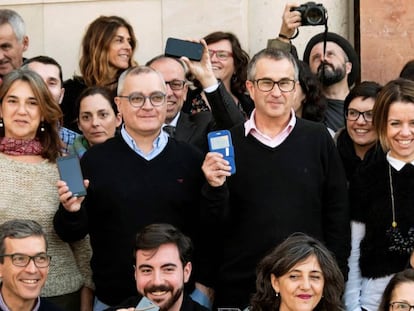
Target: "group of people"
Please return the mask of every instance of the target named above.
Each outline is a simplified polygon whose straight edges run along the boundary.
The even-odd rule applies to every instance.
[[[403,76],[382,85],[372,81],[359,82],[358,57],[349,42],[335,33],[323,33],[310,38],[301,62],[290,39],[301,23],[301,15],[288,4],[284,10],[280,35],[250,59],[234,34],[223,32],[208,33],[201,41],[203,53],[200,61],[158,55],[140,67],[133,58],[137,40],[130,24],[120,16],[100,16],[88,26],[81,44],[80,74],[64,82],[60,64],[47,55],[24,59],[22,54],[30,46],[21,17],[12,10],[0,10],[0,179],[2,186],[0,190],[0,310],[148,310],[152,307],[167,311],[233,308],[255,310],[342,310],[373,310],[409,311],[414,302],[409,294],[414,282],[412,270],[408,269],[414,246],[414,195],[410,192],[414,170],[414,82]],[[86,197],[75,197],[64,181],[60,180],[56,160],[67,153],[79,156],[87,192]],[[208,152],[207,133],[224,129],[230,130],[235,157],[236,174],[220,153]]]

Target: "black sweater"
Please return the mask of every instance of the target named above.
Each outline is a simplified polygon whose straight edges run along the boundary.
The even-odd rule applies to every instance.
[[[384,156],[382,161],[378,161],[363,170],[359,176],[350,187],[350,196],[353,220],[359,221],[365,223],[365,236],[361,242],[360,249],[360,264],[361,276],[369,278],[375,278],[387,276],[404,269],[409,259],[409,253],[402,253],[389,250],[389,247],[394,245],[387,234],[387,230],[390,229],[392,222],[392,208],[388,169],[388,162]],[[395,215],[398,229],[406,240],[409,229],[414,227],[414,166],[407,164],[399,172],[391,167],[394,191],[395,209]],[[414,247],[414,240],[412,240],[407,247]]]
[[[249,301],[249,296],[255,290],[255,267],[262,257],[291,233],[299,231],[307,233],[325,242],[329,249],[335,254],[343,273],[347,276],[347,260],[350,249],[350,224],[346,180],[341,161],[332,139],[324,126],[314,122],[298,119],[293,131],[283,143],[275,148],[266,147],[250,135],[244,137],[244,126],[240,125],[231,130],[232,134],[237,173],[227,179],[225,186],[217,188],[205,187],[203,193],[215,204],[210,211],[214,219],[222,220],[221,235],[222,246],[221,253],[215,253],[221,263],[216,288],[217,306],[245,308]],[[223,199],[220,203],[220,194]]]
[[[202,154],[191,145],[170,139],[164,150],[154,160],[148,161],[137,155],[126,143],[122,137],[115,137],[102,144],[94,146],[82,157],[81,162],[84,178],[91,180],[87,195],[79,212],[73,213],[67,212],[61,205],[55,216],[55,230],[64,241],[78,240],[88,233],[90,234],[93,256],[91,262],[97,297],[107,305],[116,305],[128,297],[136,294],[132,256],[135,235],[140,229],[149,224],[159,222],[171,223],[179,228],[197,243],[196,233],[199,228],[199,206],[200,190],[204,180],[201,169]]]

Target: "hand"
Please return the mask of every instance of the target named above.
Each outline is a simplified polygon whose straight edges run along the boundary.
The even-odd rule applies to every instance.
[[[209,152],[206,156],[204,161],[202,165],[202,169],[206,178],[207,182],[213,187],[218,187],[223,185],[226,180],[226,177],[231,176],[230,172],[231,168],[228,161],[224,159],[222,154],[215,152]]]
[[[181,57],[181,59],[187,66],[189,70],[194,76],[201,84],[204,89],[218,83],[218,81],[214,74],[208,49],[208,47],[204,39],[200,40],[200,42],[204,46],[202,57],[200,61],[191,61],[186,57]],[[194,43],[198,41],[192,40]]]
[[[300,25],[301,27],[301,13],[297,11],[290,11],[292,7],[297,7],[300,5],[289,3],[291,4],[286,4],[283,14],[282,19],[282,24],[280,29],[280,33],[290,38],[291,37],[295,34],[296,30]]]
[[[57,185],[59,197],[60,201],[66,210],[70,212],[76,212],[80,210],[81,204],[84,199],[84,197],[72,197],[72,191],[71,193],[65,181],[59,180],[56,185]],[[89,180],[84,179],[84,183],[86,189],[89,185]]]

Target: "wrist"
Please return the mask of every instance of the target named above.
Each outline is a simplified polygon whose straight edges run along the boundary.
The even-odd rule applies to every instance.
[[[281,41],[289,43],[291,42],[291,38],[288,36],[282,33],[279,33],[278,38]]]

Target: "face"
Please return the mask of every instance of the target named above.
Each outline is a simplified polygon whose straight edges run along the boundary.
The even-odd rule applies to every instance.
[[[295,89],[290,92],[281,92],[278,86],[275,84],[272,90],[265,92],[260,90],[257,85],[258,84],[251,81],[246,81],[246,86],[255,104],[256,112],[256,122],[259,127],[260,125],[258,121],[268,122],[272,123],[276,120],[285,121],[289,120],[291,110],[294,104],[295,98]],[[257,61],[256,68],[255,80],[266,78],[270,79],[274,81],[279,81],[283,79],[289,79],[294,80],[295,75],[292,63],[286,59],[276,60],[268,58],[262,58]],[[296,82],[295,88],[298,83]]]
[[[120,114],[116,115],[109,102],[100,94],[95,94],[83,98],[80,103],[80,109],[78,119],[78,126],[84,136],[91,146],[93,145],[102,143],[115,135],[116,128],[121,124],[121,119]]]
[[[18,41],[10,24],[6,23],[7,24],[0,25],[0,76],[3,76],[15,69],[21,67],[23,60],[23,52],[27,50],[29,41],[27,36],[24,37],[22,41]]]
[[[319,79],[324,86],[329,86],[339,82],[347,78],[347,75],[351,72],[352,64],[346,60],[345,52],[343,50],[339,45],[333,42],[326,42],[326,52],[324,57],[323,52],[323,42],[320,42],[313,47],[310,53],[309,61],[309,65],[312,72],[317,75]]]
[[[372,121],[366,121],[363,116],[364,115],[359,115],[358,119],[354,121],[346,119],[346,125],[348,133],[354,143],[356,147],[370,147],[376,143],[377,137],[376,133],[372,125]],[[373,98],[368,98],[364,99],[363,97],[355,97],[350,103],[348,109],[352,109],[361,112],[372,111],[375,101]]]
[[[131,37],[129,32],[126,27],[121,26],[118,29],[114,37],[111,41],[108,52],[109,64],[116,70],[129,68],[130,64],[130,60],[132,56]]]
[[[118,107],[118,110],[122,115],[125,127],[129,134],[134,137],[154,136],[158,135],[165,120],[167,108],[166,104],[156,107],[152,106],[148,98],[145,101],[144,105],[140,108],[136,108],[132,106],[127,98],[116,97],[115,100]],[[128,96],[135,91],[142,94],[147,97],[155,92],[166,92],[165,84],[158,74],[153,72],[136,75],[129,75],[125,78],[123,90],[121,95]]]
[[[185,72],[183,67],[175,60],[168,58],[163,58],[152,63],[150,67],[160,72],[166,82],[170,82],[176,80],[181,81],[185,81]],[[169,83],[167,86],[167,113],[165,123],[170,123],[175,117],[181,109],[186,98],[188,88],[185,84],[182,90],[172,90]]]
[[[162,244],[157,250],[138,250],[136,254],[136,273],[135,271],[136,284],[138,292],[150,299],[159,306],[161,310],[179,310],[182,302],[184,283],[188,282],[191,272],[191,263],[187,263],[184,267],[180,259],[178,249],[176,244]]]
[[[401,302],[406,303],[410,305],[414,305],[414,295],[413,297],[414,289],[414,282],[403,282],[405,283],[401,283],[395,287],[392,293],[390,302]],[[392,310],[391,305],[389,308],[390,311]]]
[[[313,254],[309,258],[297,264],[284,275],[277,278],[272,273],[271,278],[272,286],[275,292],[279,293],[281,300],[280,311],[310,311],[314,309],[322,298],[324,283],[324,279],[323,274],[317,259]]]
[[[235,71],[233,56],[229,56],[226,60],[222,60],[218,59],[216,53],[211,57],[212,68],[215,75],[217,79],[219,79],[225,83],[230,82],[232,76]],[[209,44],[208,47],[209,50],[221,51],[233,52],[232,47],[230,41],[226,40],[221,40],[214,43]]]
[[[23,303],[28,304],[33,304],[35,299],[40,295],[40,292],[46,281],[49,269],[49,267],[43,268],[36,267],[32,259],[26,267],[18,267],[13,265],[11,257],[4,257],[4,262],[0,266],[0,276],[2,279],[1,293],[7,305],[13,310],[12,306],[19,306]],[[46,246],[44,237],[34,236],[18,239],[5,238],[5,254],[14,254],[16,253],[25,254],[32,256],[46,253]]]
[[[395,158],[408,163],[414,161],[414,103],[396,102],[390,105],[388,116],[386,137],[390,150],[390,155]]]
[[[34,139],[36,136],[37,130],[41,121],[41,113],[39,103],[32,90],[28,82],[17,80],[11,86],[3,98],[1,106],[1,115],[3,119],[5,131],[5,137],[19,139]]]
[[[59,104],[61,103],[63,98],[64,92],[64,88],[62,88],[62,82],[60,78],[60,72],[58,67],[52,64],[45,64],[38,62],[32,62],[28,64],[28,68],[33,71],[39,74],[45,82],[55,101]]]

